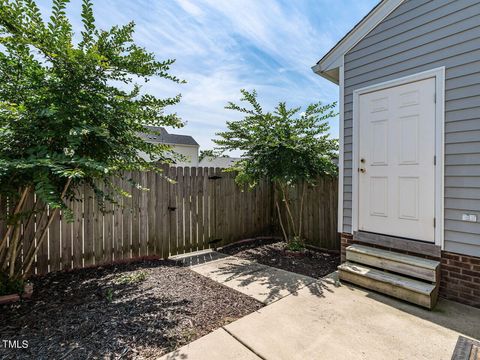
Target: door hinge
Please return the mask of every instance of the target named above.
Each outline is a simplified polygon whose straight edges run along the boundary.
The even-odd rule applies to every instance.
[[[434,103],[438,102],[437,101],[437,95],[435,91],[434,96]]]
[[[436,158],[437,160],[436,154],[434,157],[434,161],[433,162],[435,166],[437,163]]]
[[[436,227],[436,218],[433,218],[433,225],[435,229]]]

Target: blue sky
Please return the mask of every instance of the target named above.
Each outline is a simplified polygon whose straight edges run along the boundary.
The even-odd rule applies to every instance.
[[[217,132],[225,129],[225,121],[240,118],[236,113],[223,109],[228,101],[238,101],[241,88],[256,89],[265,109],[270,109],[281,100],[292,106],[303,106],[312,102],[321,101],[325,103],[338,100],[338,87],[310,71],[312,65],[366,14],[375,6],[378,0],[95,0],[94,5],[97,26],[104,28],[134,20],[137,25],[135,39],[140,44],[156,54],[158,59],[175,58],[176,62],[172,69],[172,73],[188,82],[178,87],[167,81],[157,80],[148,83],[145,90],[160,96],[169,96],[181,92],[183,101],[174,109],[188,124],[175,132],[194,136],[203,149],[213,147],[211,140]],[[72,0],[68,10],[78,34],[81,28],[79,15],[81,0]],[[50,8],[50,0],[41,0],[37,2],[46,13]],[[332,121],[331,131],[333,136],[338,137],[338,121]]]

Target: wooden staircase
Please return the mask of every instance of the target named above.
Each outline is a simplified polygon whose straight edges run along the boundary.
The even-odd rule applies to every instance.
[[[338,267],[340,279],[376,291],[431,309],[435,306],[437,300],[440,277],[440,263],[436,261],[376,248],[355,244],[346,248],[346,257],[347,261]]]

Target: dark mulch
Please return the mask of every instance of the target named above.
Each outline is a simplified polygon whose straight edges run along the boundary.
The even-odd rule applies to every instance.
[[[319,278],[335,271],[340,262],[340,256],[336,254],[332,253],[321,252],[313,250],[306,250],[304,256],[300,257],[288,255],[284,252],[285,243],[276,241],[256,240],[255,241],[233,244],[218,250],[229,255],[234,255],[246,259],[256,261],[263,264],[289,271],[316,278]]]
[[[168,261],[143,261],[143,262],[80,270],[66,273],[58,273],[34,280],[35,290],[32,300],[0,307],[0,358],[31,359],[148,358],[156,358],[196,339],[223,325],[261,308],[262,304],[253,299]],[[2,340],[28,340],[28,348],[14,351],[5,349]]]

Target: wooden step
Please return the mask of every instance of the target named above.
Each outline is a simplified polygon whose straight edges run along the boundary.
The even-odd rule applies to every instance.
[[[390,251],[356,244],[346,248],[346,259],[353,262],[367,265],[420,279],[429,281],[434,283],[439,282],[440,272],[440,262],[436,261]]]
[[[408,252],[413,253],[431,256],[437,258],[441,258],[441,247],[432,243],[392,236],[359,231],[361,232],[354,232],[353,239],[361,243],[365,243]]]
[[[339,278],[344,281],[352,283],[388,295],[431,309],[436,303],[438,295],[438,286],[432,284],[409,278],[400,275],[389,273],[362,265],[348,262],[342,264],[338,267],[339,273]]]

